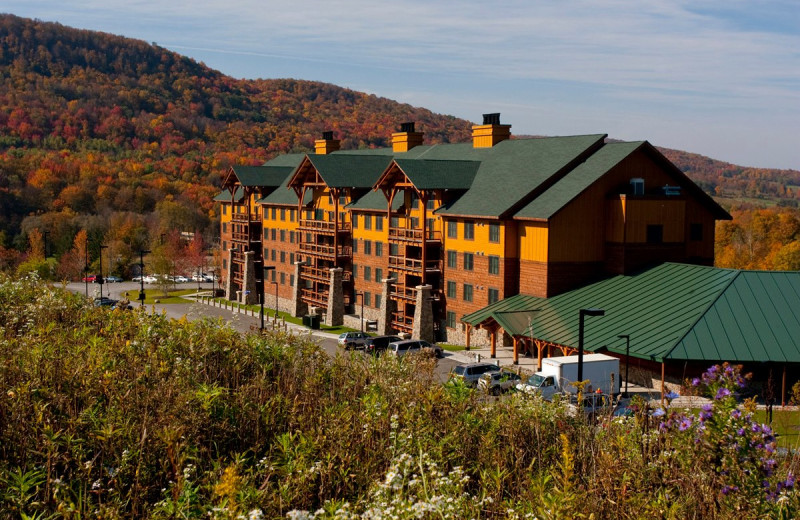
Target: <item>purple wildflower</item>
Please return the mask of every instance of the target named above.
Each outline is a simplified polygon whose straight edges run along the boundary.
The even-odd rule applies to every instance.
[[[711,405],[709,404],[704,404],[700,413],[700,419],[701,421],[705,421],[711,419],[713,415],[713,409]]]
[[[686,417],[680,422],[679,429],[680,431],[684,431],[691,427],[692,423],[692,421],[691,417]]]
[[[742,418],[741,417],[741,412],[739,409],[735,409],[731,411],[731,418],[736,419]]]
[[[744,427],[737,429],[737,435],[742,436],[744,436],[746,433],[746,431]]]
[[[666,399],[668,399],[672,400],[679,397],[681,395],[674,391],[671,391],[665,395]]]
[[[789,473],[787,476],[786,480],[784,482],[784,487],[787,489],[793,489],[793,488],[795,484],[795,478],[793,474]]]
[[[701,381],[700,378],[693,378],[692,382],[692,386],[696,387],[700,385]]]
[[[716,394],[715,399],[718,400],[722,399],[731,395],[731,394],[730,390],[724,387],[723,387],[718,390]]]

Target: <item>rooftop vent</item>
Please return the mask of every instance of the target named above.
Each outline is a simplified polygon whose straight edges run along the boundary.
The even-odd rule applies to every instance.
[[[324,131],[322,134],[322,139],[325,140],[333,140],[333,131]]]
[[[415,132],[415,123],[413,122],[406,122],[401,124],[401,127],[400,132],[411,133]]]
[[[500,113],[489,113],[487,114],[483,114],[483,125],[500,125]]]

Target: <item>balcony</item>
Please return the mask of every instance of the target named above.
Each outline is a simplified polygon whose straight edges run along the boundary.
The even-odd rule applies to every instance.
[[[336,247],[332,245],[317,244],[302,242],[299,245],[299,250],[304,254],[334,260],[341,257],[349,257],[352,255],[352,251],[351,247],[340,246]]]
[[[400,298],[412,302],[416,302],[417,291],[415,287],[408,287],[402,284],[394,284],[390,286],[390,296],[396,299]]]
[[[320,268],[308,265],[300,265],[300,275],[302,279],[308,279],[326,283],[330,283],[330,272],[329,268]],[[350,282],[352,278],[352,273],[349,271],[343,271],[342,275],[344,282]]]
[[[413,243],[422,243],[424,238],[426,242],[441,242],[441,232],[434,230],[412,229],[405,228],[389,227],[388,239],[392,241],[397,241]]]
[[[407,316],[401,312],[393,312],[392,315],[392,327],[397,330],[403,332],[411,332],[413,329],[413,316]]]
[[[249,218],[247,213],[234,213],[230,216],[232,221],[241,222],[248,222]]]
[[[302,301],[308,304],[319,307],[327,307],[328,297],[329,292],[318,292],[311,289],[301,289],[301,297]]]
[[[396,269],[414,273],[422,273],[423,264],[421,259],[408,258],[403,256],[389,256],[389,267]],[[427,260],[425,263],[425,272],[437,272],[441,270],[440,260],[436,259],[437,260]]]
[[[335,222],[318,220],[300,219],[298,228],[300,231],[324,234],[329,234],[331,235],[337,232],[342,233],[349,233],[351,230],[351,226],[350,222],[338,222],[338,230]]]

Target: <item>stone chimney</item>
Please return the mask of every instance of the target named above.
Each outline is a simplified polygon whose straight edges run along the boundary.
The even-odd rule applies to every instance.
[[[416,146],[423,144],[423,132],[415,132],[415,126],[414,122],[401,123],[401,131],[392,134],[392,142],[393,152],[405,152]]]
[[[493,113],[489,114],[483,114],[483,125],[472,125],[473,148],[479,148],[492,147],[496,144],[510,138],[510,131],[511,125],[500,125],[500,113]]]
[[[340,149],[340,141],[333,138],[333,131],[324,131],[322,139],[315,141],[315,148],[316,154],[320,154],[322,155],[337,151]]]

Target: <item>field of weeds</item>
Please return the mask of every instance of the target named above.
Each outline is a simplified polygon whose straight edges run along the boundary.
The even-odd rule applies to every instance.
[[[34,279],[12,280],[0,274],[0,510],[3,518],[216,518],[220,519],[295,518],[613,518],[618,519],[685,518],[796,518],[800,512],[800,498],[794,480],[800,466],[797,451],[776,450],[771,429],[752,420],[748,407],[737,407],[736,392],[744,382],[734,366],[713,366],[696,386],[712,398],[712,404],[692,415],[662,409],[625,418],[602,417],[598,422],[570,415],[564,406],[514,396],[493,402],[462,386],[436,383],[431,359],[328,357],[314,344],[290,335],[242,336],[216,321],[174,321],[156,313],[97,309],[80,296],[45,286]]]

